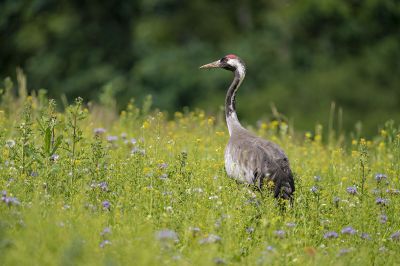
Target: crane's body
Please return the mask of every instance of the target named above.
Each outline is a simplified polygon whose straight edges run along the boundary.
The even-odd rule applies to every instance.
[[[225,115],[230,138],[225,150],[225,168],[228,176],[242,182],[254,185],[261,190],[266,182],[272,181],[274,185],[274,196],[286,199],[291,199],[295,189],[294,185],[294,181],[287,156],[281,148],[276,144],[258,137],[253,134],[242,126],[237,117],[235,105],[235,101],[236,93],[245,76],[246,70],[243,61],[238,57],[234,55],[227,55],[221,59],[201,67],[202,68],[222,68],[234,72],[234,79],[228,89],[225,101]]]

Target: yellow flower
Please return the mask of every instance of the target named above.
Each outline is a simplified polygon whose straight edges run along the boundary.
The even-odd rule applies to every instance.
[[[220,136],[224,136],[225,134],[226,133],[222,131],[218,131],[217,130],[216,135]]]
[[[310,132],[306,132],[305,135],[306,138],[309,139],[311,138],[312,134]]]
[[[175,112],[175,114],[174,114],[176,118],[182,118],[183,116],[184,115],[180,112]]]
[[[145,129],[149,128],[150,127],[150,123],[147,121],[146,120],[143,124],[142,128]]]
[[[352,141],[352,145],[357,145],[358,144],[357,140],[353,139]]]
[[[271,127],[272,129],[276,129],[278,127],[279,123],[279,122],[275,120],[271,122]]]
[[[383,129],[380,131],[381,136],[383,137],[387,136],[387,131]]]
[[[266,130],[268,127],[267,123],[263,122],[261,125],[261,129]]]

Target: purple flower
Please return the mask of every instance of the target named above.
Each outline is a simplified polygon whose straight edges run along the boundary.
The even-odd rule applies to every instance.
[[[385,223],[387,222],[388,218],[385,214],[381,214],[380,217],[380,223],[384,224]]]
[[[336,207],[338,207],[340,200],[340,198],[336,196],[333,198],[333,203],[334,203]]]
[[[273,251],[274,249],[274,247],[273,247],[269,245],[269,246],[266,247],[266,250],[269,251]]]
[[[273,233],[279,238],[284,238],[285,236],[285,231],[283,230],[277,230]]]
[[[390,238],[394,241],[400,241],[400,231],[396,231],[396,232],[392,234]]]
[[[158,165],[160,169],[166,169],[168,166],[168,164],[166,163],[162,163]]]
[[[103,209],[108,210],[110,209],[111,205],[109,201],[106,200],[102,202]]]
[[[104,182],[100,182],[98,185],[98,187],[102,190],[106,192],[108,191],[108,185],[106,181],[102,181]]]
[[[56,162],[59,158],[59,155],[57,154],[52,154],[50,157],[50,161]]]
[[[114,142],[118,140],[118,136],[114,136],[111,135],[107,136],[107,141],[110,142]]]
[[[371,240],[371,238],[369,234],[364,232],[362,233],[361,233],[360,237],[365,240]]]
[[[201,231],[201,229],[197,227],[189,227],[189,230],[192,232],[193,236],[194,236],[198,235]]]
[[[325,239],[336,238],[338,237],[338,234],[334,231],[330,231],[326,233],[325,232],[324,237]]]
[[[353,195],[357,194],[357,190],[355,186],[351,186],[346,189],[346,190],[349,194]]]
[[[378,197],[380,198],[377,198],[375,202],[376,202],[377,205],[387,206],[389,202],[388,199],[382,198]]]
[[[2,194],[1,199],[3,202],[9,206],[14,205],[19,205],[20,203],[18,199],[14,197],[7,197],[7,193],[6,191],[2,191]]]
[[[165,229],[166,230],[161,230],[157,232],[156,233],[156,238],[161,241],[168,241],[173,240],[171,241],[177,242],[179,241],[177,233],[174,231],[173,230]]]
[[[99,246],[101,247],[99,248],[103,248],[107,245],[111,245],[111,241],[107,240],[105,240],[101,242]]]
[[[111,233],[111,228],[109,227],[105,227],[101,233],[101,236],[104,236]]]
[[[211,234],[209,236],[200,240],[199,243],[202,244],[216,243],[221,241],[221,237],[217,235]]]
[[[100,135],[105,133],[106,131],[106,129],[102,128],[95,128],[93,131],[95,135]]]
[[[382,181],[382,180],[387,178],[387,176],[386,175],[381,173],[377,173],[375,176],[375,179],[378,183]]]
[[[343,228],[341,231],[342,234],[354,235],[356,232],[356,230],[350,226]]]
[[[400,190],[391,188],[392,189],[386,189],[386,193],[393,194],[393,195],[400,194]]]
[[[314,187],[311,187],[310,191],[313,193],[317,193],[318,191],[318,187],[316,186],[312,186]]]

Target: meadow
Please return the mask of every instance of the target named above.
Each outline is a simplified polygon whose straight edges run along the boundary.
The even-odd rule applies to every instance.
[[[12,86],[9,81],[1,92],[0,113],[0,255],[1,265],[267,265],[398,265],[400,246],[400,132],[393,122],[382,121],[382,127],[372,139],[335,134],[334,128],[326,129],[319,125],[307,132],[298,132],[283,121],[263,121],[249,128],[258,135],[278,143],[286,151],[295,174],[296,192],[293,206],[287,206],[284,211],[268,191],[260,192],[227,177],[224,168],[223,152],[229,136],[222,113],[214,117],[200,110],[189,110],[168,114],[152,109],[150,97],[140,108],[133,101],[117,116],[111,107],[85,103],[79,98],[62,111],[55,101],[48,99],[44,90],[28,97],[22,81],[18,98],[11,94]]]

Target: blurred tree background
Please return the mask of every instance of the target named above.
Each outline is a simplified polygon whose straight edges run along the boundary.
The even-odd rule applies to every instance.
[[[29,90],[46,89],[50,97],[58,99],[63,93],[70,100],[78,96],[93,100],[115,96],[119,107],[124,108],[131,97],[140,101],[145,95],[152,94],[155,107],[171,111],[180,110],[183,106],[200,107],[214,113],[223,104],[225,91],[231,80],[231,74],[223,71],[199,71],[198,66],[215,60],[229,53],[235,53],[244,59],[248,67],[247,77],[238,95],[237,105],[241,119],[253,124],[259,118],[272,119],[271,104],[292,120],[297,129],[312,129],[316,122],[327,124],[332,100],[343,109],[343,127],[352,131],[357,121],[362,121],[365,134],[372,133],[388,119],[400,120],[400,2],[396,0],[308,0],[292,1],[286,0],[228,1],[196,0],[190,1],[168,0],[117,0],[103,1],[85,0],[81,1],[61,0],[3,0],[0,4],[0,79],[10,76],[15,80],[15,69],[18,65],[27,73]]]

